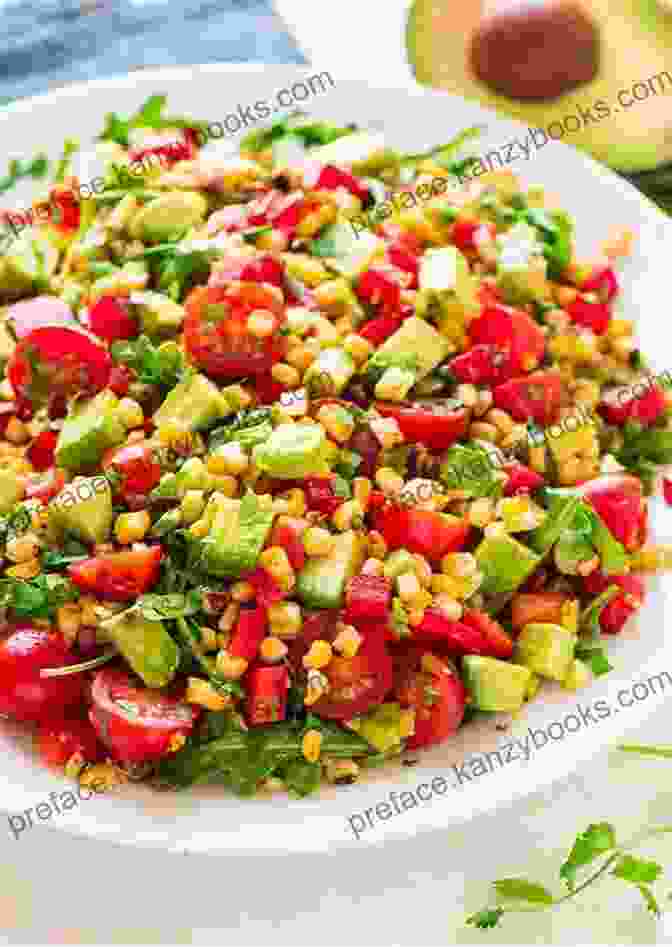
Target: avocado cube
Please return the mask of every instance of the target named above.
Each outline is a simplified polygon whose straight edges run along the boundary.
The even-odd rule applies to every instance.
[[[91,399],[76,403],[65,419],[57,441],[55,456],[57,465],[75,471],[83,470],[96,466],[107,449],[122,443],[126,437],[126,429],[117,416],[118,399],[110,390],[104,390]]]
[[[468,655],[463,658],[462,667],[465,686],[471,696],[473,704],[477,709],[490,712],[499,712],[516,713],[521,709],[526,699],[533,676],[532,671],[527,667],[493,658],[477,655]]]
[[[368,364],[382,364],[386,366],[392,365],[396,356],[405,359],[414,358],[416,379],[420,380],[430,373],[444,360],[451,350],[451,344],[435,328],[425,321],[415,316],[411,316],[405,320],[401,327],[380,346]]]
[[[381,255],[385,246],[384,241],[367,228],[359,232],[348,222],[340,220],[325,229],[318,239],[310,243],[313,253],[328,260],[330,267],[351,280],[369,266],[374,257]]]
[[[296,588],[298,597],[304,605],[310,608],[338,608],[342,606],[346,583],[360,570],[364,557],[364,546],[362,538],[352,531],[347,531],[336,537],[333,550],[328,556],[310,559],[298,575]]]
[[[133,300],[136,312],[140,320],[143,332],[154,337],[158,336],[175,335],[181,327],[185,316],[185,308],[162,293],[151,291],[144,291],[133,295]]]
[[[400,705],[396,703],[384,703],[360,718],[356,718],[357,722],[356,732],[379,752],[384,753],[401,747],[401,737],[402,717]]]
[[[193,374],[176,385],[169,393],[163,403],[152,417],[156,427],[173,426],[183,430],[196,431],[210,426],[217,420],[232,414],[234,409],[224,393],[219,390],[215,384],[202,374]]]
[[[464,335],[464,327],[479,310],[476,282],[471,274],[467,260],[455,246],[428,249],[422,257],[419,274],[419,289],[416,308],[418,315],[435,318],[443,334],[449,337],[455,342],[461,341]]]
[[[542,301],[550,299],[550,289],[547,279],[547,264],[538,241],[536,231],[527,224],[522,222],[513,226],[498,239],[500,250],[497,269],[497,284],[504,297],[505,301],[518,306],[533,301]]]
[[[179,240],[187,230],[203,221],[208,209],[208,202],[204,196],[194,191],[171,191],[149,201],[142,209],[133,216],[128,227],[129,235],[146,243],[160,243]]]
[[[537,567],[542,558],[508,534],[485,536],[475,551],[475,555],[478,565],[484,576],[481,591],[487,595],[508,595],[515,591]]]
[[[340,394],[347,385],[355,373],[356,367],[351,355],[339,346],[324,349],[306,371],[303,380],[304,384],[309,392],[314,392],[317,397]]]
[[[31,229],[21,234],[11,245],[11,252],[0,258],[0,299],[11,301],[33,293],[40,288],[56,269],[59,255],[58,251],[46,237]]]
[[[542,677],[562,682],[568,675],[574,656],[576,637],[563,626],[551,623],[530,623],[523,628],[517,640],[515,657],[517,662],[529,668]]]
[[[77,478],[67,485],[49,504],[49,527],[58,537],[70,532],[87,544],[104,543],[109,537],[113,519],[113,508],[110,484],[102,474],[88,478]]]
[[[249,494],[239,500],[221,497],[216,505],[212,525],[209,533],[202,542],[203,564],[206,572],[212,575],[223,577],[238,577],[243,573],[254,569],[272,527],[274,515],[269,502],[267,509],[261,497],[254,494]]]
[[[134,671],[149,688],[158,688],[166,686],[173,680],[180,661],[180,652],[178,646],[166,630],[162,622],[144,618],[141,613],[133,607],[100,623],[99,628],[100,635],[113,643]]]
[[[323,465],[323,452],[326,445],[326,434],[320,424],[282,424],[274,429],[269,439],[264,443],[256,445],[253,450],[253,461],[257,468],[273,477],[284,479],[301,478],[319,472]]]
[[[24,489],[22,484],[14,472],[7,470],[0,470],[0,514],[8,513],[22,498],[24,493]]]

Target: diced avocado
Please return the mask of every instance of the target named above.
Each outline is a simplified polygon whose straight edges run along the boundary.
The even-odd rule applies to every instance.
[[[185,308],[160,292],[145,291],[133,295],[135,310],[140,320],[143,332],[151,336],[175,335],[179,330],[185,317]]]
[[[344,276],[352,279],[369,266],[375,256],[381,256],[385,246],[384,241],[367,228],[359,232],[347,221],[338,220],[323,231],[318,239],[311,241],[310,247],[312,254],[326,259],[330,267]]]
[[[385,369],[380,379],[376,384],[374,392],[376,398],[389,401],[401,401],[405,400],[410,390],[416,382],[416,375],[414,371],[393,365]]]
[[[477,296],[477,285],[471,273],[466,259],[457,248],[451,246],[428,249],[421,259],[419,278],[419,290],[416,302],[417,315],[436,320],[442,334],[456,344],[461,344],[465,336],[465,326],[479,312],[479,304]]]
[[[348,531],[336,537],[333,550],[328,556],[310,559],[298,575],[297,584],[297,595],[304,605],[313,608],[337,608],[342,606],[347,581],[357,573],[363,561],[364,555],[363,539],[354,532]]]
[[[516,224],[498,238],[500,251],[497,268],[497,284],[506,302],[516,305],[534,301],[542,301],[550,299],[550,288],[546,277],[547,265],[535,230],[526,223],[521,222]]]
[[[542,677],[562,682],[567,677],[573,657],[577,638],[563,626],[551,623],[530,623],[523,628],[517,640],[515,656],[516,660]]]
[[[399,703],[383,703],[368,713],[356,719],[356,732],[379,752],[384,753],[401,747],[402,713]]]
[[[465,687],[471,696],[474,707],[483,711],[515,713],[520,710],[526,699],[533,675],[529,668],[510,662],[478,655],[468,655],[463,658],[463,672]]]
[[[49,525],[57,535],[70,532],[87,544],[97,544],[106,542],[109,537],[113,518],[113,509],[111,488],[106,478],[100,475],[88,478],[77,478],[67,485],[49,504]]]
[[[485,595],[505,595],[514,592],[529,576],[537,568],[541,558],[514,538],[505,534],[484,537],[474,554],[484,577],[481,590]]]
[[[195,431],[208,427],[217,420],[233,413],[233,408],[225,393],[219,390],[215,384],[202,374],[193,374],[177,384],[169,393],[163,403],[153,416],[156,427],[173,425],[181,429]]]
[[[326,441],[326,433],[320,424],[295,424],[282,424],[275,428],[267,441],[254,447],[253,452],[253,460],[257,468],[273,477],[289,479],[305,477],[320,471],[323,466],[322,454]]]
[[[406,572],[413,572],[415,568],[415,561],[412,554],[408,550],[401,548],[390,553],[385,560],[383,570],[383,575],[387,578],[394,579]]]
[[[23,496],[24,489],[19,479],[14,472],[7,470],[0,470],[0,514],[4,514],[10,511]]]
[[[206,572],[213,575],[225,577],[238,577],[244,572],[253,570],[272,527],[274,517],[269,499],[251,493],[239,500],[219,496],[210,531],[202,542],[203,564]],[[265,499],[269,500],[266,506]]]
[[[103,637],[113,642],[132,669],[150,689],[164,687],[173,680],[180,661],[180,652],[176,643],[166,630],[161,621],[147,620],[133,607],[100,623],[99,627]]]
[[[65,419],[56,444],[55,457],[57,465],[75,471],[84,470],[95,466],[107,449],[122,443],[126,437],[126,429],[117,416],[118,398],[109,390],[104,390],[91,399],[76,403]]]
[[[528,536],[528,542],[535,551],[542,556],[546,554],[558,540],[563,531],[569,527],[575,515],[580,503],[580,499],[574,495],[562,493],[558,491],[545,490],[544,497],[548,503],[548,515],[544,522]]]
[[[0,258],[0,299],[7,300],[17,299],[43,289],[48,279],[56,269],[59,255],[58,251],[46,237],[35,230],[30,229],[20,234],[11,244],[11,252]]]
[[[592,676],[589,668],[581,659],[573,658],[566,676],[562,682],[562,687],[567,690],[572,691],[576,691],[584,688],[590,683]]]
[[[180,191],[171,191],[148,202],[132,219],[128,227],[129,234],[132,238],[141,240],[146,243],[160,243],[179,240],[186,231],[202,222],[207,212],[208,203],[205,197],[198,192]]]
[[[450,350],[450,343],[435,328],[425,321],[415,316],[411,316],[405,320],[401,327],[382,344],[367,364],[367,368],[379,365],[386,367],[394,363],[394,359],[399,356],[413,361],[416,378],[420,380],[434,370],[446,357]]]
[[[387,167],[392,167],[398,160],[393,152],[385,146],[383,134],[363,131],[343,136],[328,144],[310,150],[310,158],[324,164],[349,165],[355,174],[373,174]]]
[[[336,395],[340,394],[347,385],[355,373],[356,367],[354,361],[348,352],[339,347],[332,347],[323,350],[305,372],[303,382],[309,392],[313,392],[315,396]]]
[[[306,158],[306,148],[304,140],[301,136],[288,133],[272,142],[271,148],[272,152],[273,168],[286,167],[290,167],[304,162]]]

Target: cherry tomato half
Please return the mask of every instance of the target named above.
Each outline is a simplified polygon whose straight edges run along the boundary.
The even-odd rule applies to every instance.
[[[96,762],[102,758],[104,751],[90,722],[86,719],[70,718],[65,717],[46,720],[41,723],[38,736],[38,744],[40,755],[46,765],[56,767],[63,767],[74,754],[80,755],[83,760],[88,763]]]
[[[617,540],[622,543],[629,552],[635,551],[645,542],[647,525],[647,505],[643,495],[642,483],[638,478],[625,474],[610,474],[594,479],[583,486],[583,494]]]
[[[523,377],[512,379],[496,387],[493,393],[495,405],[511,414],[516,421],[523,422],[531,419],[544,427],[556,421],[564,396],[564,383],[559,373],[552,371],[539,371]]]
[[[505,360],[500,366],[500,381],[521,373],[534,370],[542,360],[545,350],[546,338],[540,326],[525,312],[496,303],[485,307],[481,315],[470,324],[469,331],[471,345],[489,345],[495,347],[505,354]]]
[[[239,282],[225,286],[196,287],[186,299],[185,342],[190,358],[207,373],[215,377],[229,378],[268,372],[274,363],[282,359],[286,345],[280,330],[285,320],[282,303],[272,288],[261,282]],[[268,336],[260,337],[251,333],[248,328],[248,319],[253,310],[262,310],[276,322]]]
[[[155,459],[153,450],[150,445],[141,442],[112,449],[105,454],[102,461],[102,467],[104,471],[113,471],[117,473],[120,479],[117,491],[121,496],[126,497],[146,496],[158,483],[161,477],[161,466]]]
[[[73,582],[84,591],[96,594],[108,599],[119,601],[134,599],[148,591],[157,582],[162,554],[161,546],[138,548],[87,559],[68,566],[68,573]]]
[[[430,651],[432,671],[423,670],[422,655],[429,652],[418,646],[406,646],[396,654],[395,692],[401,706],[415,709],[415,719],[414,734],[407,740],[407,748],[414,749],[440,743],[455,733],[463,721],[467,695],[460,677],[451,665]]]
[[[96,674],[91,688],[92,706],[89,717],[99,739],[116,759],[128,762],[141,762],[158,758],[178,749],[191,731],[199,710],[181,701],[175,697],[139,686],[125,671],[106,668]]]
[[[434,450],[444,450],[465,435],[470,413],[463,407],[451,407],[444,402],[427,400],[414,402],[376,402],[375,407],[381,415],[394,418],[407,441],[419,442]]]
[[[471,529],[467,521],[448,514],[416,509],[403,509],[392,507],[378,512],[375,517],[376,529],[380,531],[390,549],[405,548],[412,552],[425,556],[435,562],[448,552],[458,551],[464,547],[469,536]]]
[[[82,675],[76,674],[52,678],[39,676],[42,669],[60,667],[73,663],[72,655],[62,637],[57,633],[22,625],[0,644],[0,713],[19,720],[37,722],[61,715],[64,708],[83,700],[84,682]]]
[[[330,691],[311,707],[316,715],[331,719],[346,720],[364,713],[384,700],[393,683],[393,671],[392,660],[380,636],[365,636],[356,656],[349,658],[339,656],[333,657],[325,669],[330,685]]]

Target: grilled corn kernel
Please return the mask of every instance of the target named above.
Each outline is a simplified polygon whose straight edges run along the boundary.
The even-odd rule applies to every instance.
[[[329,682],[327,676],[315,669],[310,669],[308,673],[306,690],[304,696],[304,705],[309,706],[313,704],[329,691]]]
[[[259,565],[272,576],[285,592],[291,591],[295,583],[295,573],[290,563],[286,552],[282,547],[276,546],[272,546],[262,551],[259,560]]]
[[[212,474],[238,476],[247,471],[250,462],[247,454],[240,443],[234,441],[220,446],[206,459],[207,471]]]
[[[5,575],[14,578],[28,580],[36,577],[41,571],[41,566],[39,558],[33,558],[9,568],[5,569]]]
[[[387,544],[384,538],[380,532],[372,529],[367,536],[367,548],[371,556],[381,559],[385,558],[387,554]]]
[[[444,592],[441,592],[434,597],[433,606],[437,608],[451,621],[459,621],[463,613],[463,606],[454,598]]]
[[[419,554],[414,554],[413,558],[415,575],[423,588],[431,588],[432,569],[426,558]]]
[[[478,439],[492,443],[497,443],[500,437],[500,431],[492,424],[479,421],[471,424],[469,432],[471,438]]]
[[[456,392],[456,396],[466,407],[473,408],[477,404],[478,398],[478,391],[473,384],[461,384],[457,386]]]
[[[87,767],[79,776],[79,780],[80,786],[87,788],[92,788],[94,792],[101,793],[127,782],[128,778],[122,770],[111,763],[99,763]]]
[[[414,733],[415,725],[415,710],[411,709],[403,709],[400,714],[400,727],[399,734],[402,739],[404,739],[410,736]]]
[[[330,438],[340,444],[347,442],[352,435],[355,426],[353,417],[347,410],[340,405],[332,404],[325,404],[320,407],[317,415],[317,419],[326,431]]]
[[[81,624],[81,611],[78,603],[73,602],[66,603],[58,608],[56,612],[56,622],[58,630],[62,634],[64,639],[69,645],[73,644],[77,637]]]
[[[274,381],[287,387],[292,388],[298,386],[302,378],[296,368],[284,362],[279,362],[274,365],[271,371],[271,375]]]
[[[363,511],[361,506],[357,500],[349,500],[344,503],[332,514],[331,521],[335,528],[340,531],[345,531],[351,528],[359,529],[362,525]]]
[[[299,488],[293,488],[280,494],[280,497],[287,501],[287,508],[286,512],[289,517],[302,517],[305,513],[307,508],[305,494],[303,490]]]
[[[506,436],[510,434],[514,427],[514,421],[506,412],[498,408],[494,408],[489,411],[485,417],[485,421],[495,426],[502,436]]]
[[[299,633],[302,626],[302,618],[300,606],[296,603],[292,602],[278,602],[269,606],[268,611],[269,630],[271,634],[281,638],[295,638]]]
[[[140,404],[135,400],[131,398],[122,398],[119,403],[117,409],[117,415],[122,424],[129,430],[141,427],[144,423],[144,413]]]
[[[279,638],[271,635],[263,639],[260,646],[259,651],[260,658],[264,661],[271,663],[279,662],[288,654],[288,646]]]
[[[248,665],[248,661],[243,658],[230,655],[226,650],[222,649],[217,653],[216,660],[216,671],[226,680],[238,680],[246,672]]]
[[[333,654],[331,645],[326,641],[319,639],[312,643],[309,650],[303,658],[303,663],[304,667],[318,670],[327,666],[332,658]]]
[[[96,611],[98,604],[95,598],[91,596],[81,596],[78,603],[80,607],[81,619],[82,625],[89,627],[97,627],[99,619]]]
[[[479,528],[483,528],[492,522],[495,517],[493,501],[488,498],[479,498],[470,505],[468,512],[468,518],[470,523]]]
[[[4,437],[9,442],[16,445],[21,445],[26,443],[30,438],[29,432],[27,426],[18,418],[14,416],[10,418],[5,430]]]
[[[363,364],[371,355],[373,351],[373,347],[371,343],[361,335],[355,334],[351,334],[346,336],[343,342],[343,347],[351,356],[357,365]]]
[[[310,762],[316,762],[319,760],[322,743],[322,736],[320,732],[316,730],[309,730],[303,735],[302,746],[302,752],[305,759]]]
[[[460,580],[444,574],[434,573],[431,579],[431,591],[436,595],[445,594],[456,599],[460,593]]]
[[[352,784],[357,781],[359,774],[359,766],[354,760],[348,759],[335,759],[331,758],[327,760],[325,770],[327,781],[332,784]]]
[[[304,531],[302,538],[303,545],[305,551],[308,556],[321,557],[329,555],[333,550],[335,543],[335,537],[325,529],[318,527],[310,527]]]
[[[8,559],[15,563],[22,563],[33,559],[38,555],[41,545],[38,537],[31,533],[28,533],[23,535],[9,540],[6,545],[5,554]]]
[[[367,477],[355,477],[352,482],[353,498],[359,503],[363,510],[366,510],[368,507],[372,490],[372,483]]]
[[[185,694],[185,699],[188,703],[198,705],[212,711],[220,711],[225,709],[231,705],[231,699],[223,694],[218,693],[212,683],[203,679],[191,676],[187,678],[187,686]]]
[[[151,519],[148,510],[136,511],[138,512],[120,514],[116,519],[114,528],[115,536],[118,542],[123,545],[129,545],[142,539],[151,527]]]
[[[376,473],[375,477],[376,483],[384,492],[395,496],[401,493],[404,486],[404,479],[394,469],[387,467],[382,467]]]
[[[362,637],[353,626],[347,624],[338,634],[334,640],[333,644],[333,648],[347,658],[353,658],[357,653],[362,641]]]
[[[631,567],[633,571],[652,572],[672,567],[672,546],[668,545],[659,545],[657,546],[647,546],[634,553],[631,560]]]

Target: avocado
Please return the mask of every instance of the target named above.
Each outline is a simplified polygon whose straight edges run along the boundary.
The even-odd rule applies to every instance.
[[[328,556],[310,559],[298,575],[296,589],[298,598],[309,608],[337,608],[342,607],[346,583],[358,572],[364,558],[364,544],[362,538],[352,530],[336,536],[333,550]]]
[[[591,680],[591,673],[588,666],[584,662],[579,659],[574,658],[570,664],[566,677],[562,681],[562,687],[567,690],[572,691],[577,691],[587,686]]]
[[[102,636],[114,644],[133,670],[149,688],[158,688],[166,686],[173,680],[180,661],[180,652],[178,646],[166,630],[162,622],[144,618],[134,606],[101,622],[99,628]]]
[[[536,301],[541,302],[548,301],[550,297],[550,289],[547,277],[547,263],[538,240],[536,231],[526,223],[521,222],[516,224],[497,239],[500,249],[497,266],[497,285],[502,294],[504,301],[513,305],[521,305]]]
[[[296,424],[290,423],[280,425],[274,429],[269,439],[264,443],[256,445],[253,450],[253,461],[257,468],[271,476],[282,479],[293,479],[306,477],[319,472],[323,466],[322,454],[326,441],[325,429],[320,424]]]
[[[477,286],[466,259],[455,246],[429,248],[421,258],[419,274],[419,290],[416,306],[417,315],[435,318],[442,332],[458,343],[464,337],[464,325],[478,312],[480,307],[477,296]]]
[[[560,73],[571,73],[572,67],[585,62],[575,41],[575,28],[557,17],[543,36],[537,32],[532,50],[520,37],[520,31],[512,21],[511,38],[516,37],[519,61],[511,61],[503,51],[502,70],[525,85],[514,98],[477,78],[472,55],[476,39],[482,34],[483,6],[475,1],[457,5],[451,0],[414,0],[407,20],[406,43],[411,67],[419,83],[437,87],[518,119],[530,128],[537,149],[553,138],[586,151],[622,173],[652,170],[672,160],[672,139],[669,134],[669,65],[672,48],[672,17],[668,3],[633,0],[583,0],[580,8],[592,22],[600,48],[592,68],[578,89],[573,86],[543,98],[530,76],[529,53],[551,57]],[[640,77],[638,99],[623,78],[624,56],[629,64],[629,76]],[[491,169],[490,152],[481,162]],[[561,5],[545,5],[550,14]]]
[[[214,514],[211,529],[202,542],[202,560],[205,571],[212,575],[226,577],[238,577],[243,573],[254,569],[272,527],[274,516],[269,504],[265,508],[263,498],[251,493],[239,500],[220,497],[216,505],[213,504]],[[210,511],[206,507],[206,515]]]
[[[24,489],[15,473],[8,469],[6,470],[0,470],[0,514],[9,513],[19,500],[23,497]]]
[[[196,373],[191,375],[180,382],[169,392],[165,400],[152,417],[157,428],[172,425],[180,429],[195,431],[208,427],[216,421],[233,413],[233,408],[225,393],[220,391],[215,384],[204,375]]]
[[[307,390],[316,397],[340,394],[347,385],[355,373],[356,369],[355,363],[350,354],[340,347],[331,347],[322,350],[316,359],[305,372],[303,382]]]
[[[49,525],[58,536],[67,532],[73,534],[88,544],[98,544],[106,542],[110,534],[113,517],[112,493],[109,483],[103,474],[88,478],[79,477],[67,484],[61,492],[51,500],[48,507],[49,513]]]
[[[10,359],[16,346],[15,342],[7,328],[7,311],[4,307],[0,313],[0,360],[5,361]],[[2,262],[0,258],[0,273],[2,268]],[[8,398],[3,400],[12,400]]]
[[[415,561],[412,554],[404,548],[394,550],[385,559],[383,570],[383,575],[389,579],[395,579],[406,572],[414,572],[415,568]]]
[[[402,713],[399,703],[383,703],[368,713],[356,719],[356,732],[370,744],[381,754],[401,748]]]
[[[407,367],[412,359],[417,380],[421,379],[433,371],[447,356],[451,347],[447,339],[425,320],[412,316],[404,320],[400,328],[381,345],[367,364],[367,371],[372,367],[380,366],[386,368],[395,364],[395,359],[400,356],[407,364],[396,367]]]
[[[182,325],[185,314],[185,308],[162,293],[151,291],[143,291],[133,295],[133,300],[135,311],[139,318],[143,332],[153,337],[177,334]]]
[[[0,299],[9,301],[23,297],[44,289],[50,276],[54,273],[58,262],[59,252],[46,237],[32,229],[28,229],[20,234],[11,244],[11,252],[0,257]]]
[[[474,553],[484,577],[481,590],[485,595],[508,595],[516,590],[538,566],[541,557],[512,537],[506,534],[492,536],[485,536]]]
[[[57,465],[75,471],[94,467],[108,448],[121,444],[126,439],[126,429],[117,417],[118,399],[111,390],[104,390],[91,399],[75,403],[70,412],[65,419],[56,444],[55,457]]]
[[[369,131],[361,131],[343,136],[328,144],[310,150],[310,158],[324,164],[348,165],[356,175],[374,174],[387,167],[393,167],[397,160],[393,152],[385,146],[383,134]]]
[[[577,638],[563,626],[551,623],[530,623],[523,628],[517,640],[515,655],[514,659],[542,677],[561,682],[566,678],[573,660]]]
[[[376,256],[381,256],[385,248],[384,241],[373,233],[370,229],[361,228],[359,230],[346,220],[338,220],[323,231],[318,239],[311,241],[310,248],[313,254],[326,259],[330,268],[351,280],[368,267]]]
[[[178,240],[192,227],[202,223],[208,210],[208,202],[204,196],[194,191],[172,191],[151,200],[133,216],[128,226],[129,235],[146,243],[160,243]]]
[[[463,658],[462,666],[465,686],[472,699],[472,706],[482,711],[516,713],[521,709],[526,698],[533,676],[529,668],[510,662],[478,655],[468,655]]]

